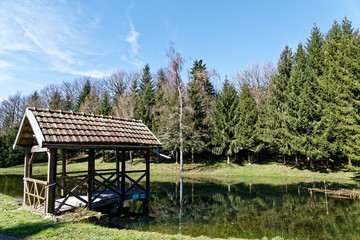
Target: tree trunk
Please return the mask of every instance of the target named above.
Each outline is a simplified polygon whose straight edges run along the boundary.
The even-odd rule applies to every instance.
[[[131,164],[133,164],[133,151],[131,151],[129,152]]]
[[[180,115],[179,124],[180,130],[179,128],[180,134],[180,171],[183,171],[183,128],[182,124],[183,112],[183,103],[181,90],[179,85],[178,87],[180,102]]]
[[[103,150],[102,153],[102,163],[105,163],[105,150]]]
[[[192,148],[191,154],[192,164],[194,164],[194,149]]]
[[[248,151],[248,164],[250,165],[251,164],[251,160],[250,151]]]
[[[256,162],[259,163],[259,153],[256,153]]]
[[[283,162],[285,166],[286,164],[286,155],[284,153],[283,158]]]
[[[348,165],[351,166],[352,166],[352,162],[351,158],[348,158]]]
[[[310,169],[313,170],[314,169],[313,162],[311,158],[307,157],[307,159],[309,162]]]
[[[175,156],[176,164],[178,164],[178,150],[176,148],[175,152]]]
[[[296,168],[299,168],[298,156],[296,153],[295,158]]]
[[[329,161],[330,160],[326,159],[326,168],[329,169]]]
[[[227,163],[229,166],[230,162],[230,157],[231,156],[227,155]]]

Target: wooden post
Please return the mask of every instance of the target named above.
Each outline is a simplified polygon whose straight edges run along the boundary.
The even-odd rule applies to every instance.
[[[95,158],[94,149],[89,149],[88,169],[88,178],[89,176],[88,183],[88,191],[87,195],[88,201],[88,209],[92,210],[92,200],[93,182],[95,166]]]
[[[67,156],[66,149],[62,149],[62,175],[60,176],[65,177],[66,175],[66,164]],[[62,181],[62,185],[66,187],[66,183],[64,178]],[[65,193],[63,189],[61,189],[61,194],[63,197]]]
[[[117,177],[116,184],[116,188],[118,189],[120,188],[119,173],[120,169],[119,162],[120,159],[119,150],[116,149],[116,179]]]
[[[48,187],[46,199],[46,214],[54,214],[55,210],[55,206],[56,182],[56,177],[57,157],[57,149],[55,148],[50,148],[48,154],[48,166],[47,181],[49,185],[46,187]]]
[[[122,208],[125,200],[125,178],[126,174],[125,171],[126,173],[125,156],[125,152],[123,149],[121,156],[121,163],[122,161],[121,166],[121,206]]]
[[[24,177],[26,178],[30,176],[28,176],[29,172],[29,168],[30,154],[30,148],[25,148],[24,166]],[[24,179],[24,187],[23,185],[24,189],[23,200],[23,205],[25,205],[26,201],[26,186],[25,186],[27,183]]]
[[[145,186],[146,194],[146,198],[143,203],[143,210],[144,214],[148,214],[149,213],[149,209],[150,193],[150,151],[147,149],[145,153],[146,170],[146,188]]]

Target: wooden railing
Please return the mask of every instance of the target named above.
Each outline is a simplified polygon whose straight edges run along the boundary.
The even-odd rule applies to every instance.
[[[45,208],[46,210],[46,197],[48,186],[48,182],[36,179],[28,178],[24,178],[24,196],[23,207],[33,212],[39,213],[43,217],[46,213]]]

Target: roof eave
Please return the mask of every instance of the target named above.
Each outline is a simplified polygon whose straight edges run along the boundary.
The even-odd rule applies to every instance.
[[[22,146],[18,146],[18,141],[22,130],[24,125],[25,118],[27,118],[34,133],[34,134],[40,148],[45,140],[40,128],[40,127],[32,111],[27,108],[24,115],[20,125],[20,127],[15,140],[13,147],[13,149],[16,149]]]

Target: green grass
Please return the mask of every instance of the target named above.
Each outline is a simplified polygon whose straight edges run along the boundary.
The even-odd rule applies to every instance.
[[[21,208],[14,203],[14,198],[1,194],[0,195],[0,233],[2,234],[19,238],[34,239],[126,239],[140,239],[138,240],[147,239],[210,239],[206,237],[193,238],[182,235],[170,235],[153,232],[141,232],[134,230],[123,230],[107,228],[88,223],[80,222],[55,222],[51,220],[46,220],[41,217]]]
[[[55,222],[52,220],[47,220],[24,209],[14,203],[14,198],[1,194],[0,195],[0,233],[6,235],[24,239],[104,239],[102,240],[111,239],[133,240],[172,239],[170,240],[184,239],[182,240],[191,239],[214,239],[203,236],[197,237],[195,238],[179,234],[175,235],[164,234],[156,232],[142,232],[134,230],[124,230],[103,227],[89,223],[68,221],[64,222]],[[233,240],[238,238],[229,238]],[[269,238],[263,237],[264,240]]]
[[[343,183],[356,183],[358,169],[345,169],[346,171],[327,172],[327,173],[305,170],[300,170],[291,166],[275,163],[245,165],[241,165],[234,163],[228,165],[224,162],[212,162],[189,164],[184,164],[184,172],[179,172],[179,165],[174,163],[151,163],[150,167],[151,171],[151,179],[157,181],[172,181],[181,177],[196,179],[206,180],[225,183],[236,183],[241,182],[256,183],[279,184],[286,184],[302,182],[323,181]],[[22,164],[7,168],[0,168],[0,174],[4,175],[9,174],[15,174],[22,175],[24,170]],[[67,165],[67,171],[76,171],[87,170],[87,161],[82,161]],[[127,162],[126,170],[141,170],[145,169],[145,165],[142,159],[135,159],[133,164]],[[33,175],[47,174],[47,163],[35,163],[33,167]],[[101,163],[101,159],[96,159],[96,169],[108,169],[115,168],[115,162],[109,162]],[[61,171],[61,163],[59,160],[58,165],[58,172]]]

